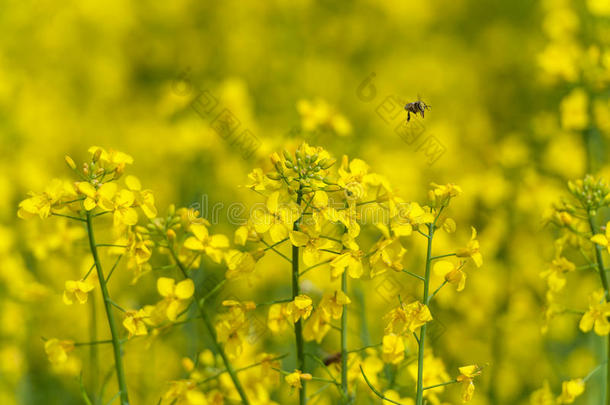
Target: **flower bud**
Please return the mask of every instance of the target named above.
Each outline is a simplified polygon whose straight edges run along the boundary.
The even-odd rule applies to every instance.
[[[65,160],[68,166],[73,170],[77,169],[76,168],[76,165],[74,161],[70,156],[66,155],[65,156]]]
[[[281,179],[281,175],[279,173],[275,172],[270,172],[272,173],[267,173],[266,175],[269,179],[274,180],[279,180]]]
[[[115,170],[115,173],[114,178],[115,180],[120,178],[124,172],[125,165],[124,163],[120,163]]]
[[[171,241],[171,240],[175,240],[176,236],[176,234],[174,230],[172,229],[168,229],[166,233],[167,238]]]
[[[98,162],[101,156],[102,152],[102,150],[98,148],[93,155],[92,160],[93,164],[94,163]]]
[[[325,170],[326,170],[333,166],[336,162],[336,160],[332,159],[326,159],[322,160],[325,161],[323,165],[322,161],[320,162],[320,166]]]

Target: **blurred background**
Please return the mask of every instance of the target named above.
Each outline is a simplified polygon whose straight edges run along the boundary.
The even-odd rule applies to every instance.
[[[473,404],[529,404],[529,395],[547,380],[557,394],[563,379],[583,377],[600,362],[601,339],[578,332],[577,317],[556,318],[542,335],[545,284],[538,275],[553,256],[553,231],[543,226],[543,214],[565,191],[565,181],[591,172],[609,175],[606,144],[610,135],[610,107],[606,86],[610,78],[610,7],[604,0],[487,1],[463,0],[343,2],[303,0],[258,2],[214,1],[22,1],[4,0],[0,14],[0,402],[4,404],[80,404],[78,377],[88,358],[85,350],[59,369],[47,362],[42,337],[58,337],[85,340],[92,323],[90,306],[66,307],[61,301],[64,280],[80,275],[88,263],[83,234],[65,221],[21,221],[16,218],[16,206],[29,190],[42,190],[53,177],[69,178],[63,155],[83,161],[91,144],[121,150],[135,157],[129,170],[154,192],[160,214],[171,204],[198,208],[210,220],[213,207],[218,207],[213,231],[231,234],[237,226],[226,213],[232,202],[255,203],[261,198],[243,187],[252,168],[267,166],[270,152],[293,148],[303,140],[327,148],[335,157],[363,158],[375,171],[388,177],[406,200],[424,202],[430,182],[459,184],[465,191],[450,210],[459,225],[456,234],[439,243],[439,251],[464,244],[470,236],[470,224],[478,229],[485,265],[469,273],[467,289],[458,295],[448,290],[438,296],[434,349],[453,375],[461,364],[489,364],[478,382]],[[130,345],[126,359],[133,404],[156,404],[168,380],[185,377],[180,358],[196,356],[203,346],[195,326],[188,325],[157,341]],[[363,336],[354,324],[355,346],[361,341],[379,342],[384,328],[378,316],[411,281],[396,275],[355,285],[356,311],[369,311],[371,336]],[[253,287],[235,282],[230,293],[259,302],[289,290],[287,270],[279,259],[265,258],[259,265],[260,281]],[[127,273],[110,283],[118,300],[134,307],[157,300],[153,277],[132,286]],[[432,108],[406,128],[403,104],[420,98]],[[594,376],[577,404],[596,403],[599,380]],[[277,353],[288,342],[264,335],[255,345]],[[595,285],[593,281],[570,292],[586,307],[586,295]],[[209,264],[202,277],[222,277],[223,269]],[[447,389],[447,403],[458,403],[459,387]],[[421,263],[421,247],[408,248],[414,263]],[[288,391],[273,398],[280,403],[293,403]],[[220,116],[230,116],[228,126],[217,126]],[[110,347],[100,347],[102,358],[110,356]],[[105,324],[100,311],[97,322],[102,332]],[[362,403],[379,403],[367,394]]]

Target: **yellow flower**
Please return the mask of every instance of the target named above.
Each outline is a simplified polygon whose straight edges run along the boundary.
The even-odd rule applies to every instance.
[[[568,404],[573,403],[578,396],[582,395],[585,389],[585,384],[584,380],[580,379],[575,379],[571,380],[562,382],[562,393],[557,399],[557,404]]]
[[[129,229],[126,235],[121,237],[115,241],[115,245],[120,246],[126,246],[125,248],[121,247],[113,247],[109,249],[109,253],[119,255],[126,254],[127,258],[127,268],[134,272],[132,283],[135,283],[140,277],[151,269],[149,262],[152,254],[153,241],[146,239],[147,235],[141,232],[140,233],[136,227],[136,230]]]
[[[477,239],[477,233],[476,229],[472,226],[472,233],[471,238],[466,247],[458,250],[456,253],[456,257],[471,257],[475,263],[477,267],[481,267],[483,263],[483,259],[481,253],[480,254],[479,242]]]
[[[302,294],[295,297],[293,301],[290,303],[291,307],[291,312],[292,322],[295,323],[301,319],[305,320],[309,317],[311,313],[313,308],[312,303],[312,299],[304,294]]]
[[[337,184],[342,187],[348,200],[352,202],[360,200],[366,196],[368,186],[375,186],[380,185],[381,181],[380,176],[373,173],[369,173],[369,165],[361,159],[354,159],[350,162],[347,156],[343,155],[342,162],[338,170],[339,180],[338,178]]]
[[[320,308],[317,308],[309,318],[305,324],[303,331],[303,337],[305,341],[309,341],[316,340],[317,343],[320,344],[325,336],[331,328],[330,320],[330,316]]]
[[[610,254],[610,222],[608,222],[605,227],[605,233],[603,234],[596,234],[592,236],[590,240],[593,242],[606,248]]]
[[[589,308],[582,317],[579,324],[579,328],[584,332],[588,332],[592,329],[594,329],[595,333],[601,336],[609,335],[610,329],[610,324],[607,319],[610,314],[610,303],[606,302],[604,290],[601,289],[592,293],[589,298]]]
[[[457,266],[453,263],[448,261],[439,261],[435,263],[434,268],[435,273],[443,276],[446,282],[451,283],[455,285],[457,291],[461,291],[464,289],[466,280],[466,273],[461,270],[461,266]]]
[[[55,365],[64,363],[68,360],[68,355],[74,348],[74,342],[70,340],[60,340],[53,338],[46,341],[44,346],[45,350],[50,362]]]
[[[299,370],[298,369],[293,372],[285,376],[285,381],[293,388],[299,389],[302,388],[301,380],[310,380],[312,379],[312,375],[308,373],[303,373]]]
[[[396,237],[391,239],[381,239],[373,248],[375,252],[371,256],[370,260],[369,260],[371,268],[371,278],[383,273],[390,269],[396,271],[401,271],[403,268],[402,260],[406,251],[400,242]]]
[[[210,405],[204,394],[199,390],[196,382],[189,379],[187,380],[170,381],[170,386],[167,391],[163,395],[163,399],[170,402],[163,402],[166,403],[171,403],[175,405]]]
[[[135,200],[134,192],[122,189],[114,197],[114,226],[126,225],[130,226],[136,224],[138,220],[138,216],[137,212],[133,207]]]
[[[90,211],[97,207],[99,207],[106,211],[114,211],[114,204],[113,200],[117,192],[118,188],[117,184],[111,182],[102,184],[99,188],[97,188],[89,182],[78,182],[76,185],[77,190],[86,197],[82,204],[87,211]]]
[[[388,323],[386,326],[384,333],[387,334],[393,334],[391,333],[402,335],[415,332],[420,327],[433,319],[428,307],[419,301],[415,301],[407,305],[403,305],[390,311],[384,318]]]
[[[287,238],[293,223],[297,218],[289,206],[280,206],[279,199],[279,192],[275,191],[268,198],[264,209],[257,209],[252,214],[251,221],[257,233],[263,234],[268,231],[271,238],[274,243]]]
[[[127,310],[124,315],[123,326],[127,329],[129,333],[129,337],[136,336],[140,336],[147,335],[148,333],[144,319],[148,318],[148,314],[143,308],[138,310]]]
[[[157,288],[160,295],[164,297],[163,301],[166,307],[165,311],[167,318],[171,321],[175,321],[177,317],[187,306],[186,301],[192,297],[194,293],[194,282],[190,279],[186,279],[176,284],[174,279],[163,277],[157,278]]]
[[[224,254],[224,249],[229,247],[229,241],[227,237],[221,234],[210,235],[207,228],[204,224],[194,223],[190,225],[190,232],[194,235],[187,238],[184,243],[184,247],[191,250],[200,251],[204,251],[211,259],[217,263],[220,263]]]
[[[255,252],[256,256],[249,252],[242,252],[238,250],[229,250],[225,255],[225,261],[228,268],[225,277],[229,280],[234,279],[252,274],[255,269],[256,262],[265,254],[263,250]]]
[[[290,239],[293,245],[299,247],[303,247],[303,261],[306,266],[311,266],[318,263],[320,260],[321,254],[320,249],[324,249],[328,242],[328,241],[320,237],[319,233],[313,227],[301,227],[302,231],[290,231],[289,234]]]
[[[63,302],[67,305],[71,305],[77,301],[81,304],[86,303],[88,299],[88,293],[94,289],[94,285],[89,282],[85,280],[69,280],[65,282],[65,290],[63,294]]]
[[[126,164],[133,164],[133,158],[129,155],[123,152],[118,151],[111,148],[107,150],[103,148],[96,146],[91,146],[88,150],[94,157],[97,153],[99,157],[99,162],[111,170],[116,169],[122,170]]]
[[[351,301],[347,295],[341,291],[339,289],[333,293],[328,293],[324,295],[319,305],[320,309],[322,309],[330,318],[337,319],[341,318],[343,310],[344,305],[347,305],[351,303]]]
[[[240,302],[233,300],[224,300],[222,305],[229,308],[229,311],[220,315],[218,320],[215,325],[218,341],[224,344],[225,352],[232,358],[238,357],[242,352],[243,341],[249,330],[249,323],[247,322],[246,313],[256,308],[256,304],[251,301]]]
[[[30,198],[24,200],[19,203],[18,217],[24,219],[29,219],[37,215],[42,219],[47,218],[51,213],[51,208],[67,197],[72,198],[76,196],[76,193],[72,184],[55,178],[45,189],[45,191],[41,193],[30,193]]]
[[[399,216],[394,219],[394,223],[392,225],[392,231],[395,236],[409,236],[414,228],[416,229],[420,225],[432,223],[434,220],[434,216],[430,211],[429,207],[423,207],[415,202],[411,202],[405,209],[400,211]]]
[[[462,194],[462,189],[458,186],[450,183],[445,185],[441,185],[434,183],[430,183],[432,188],[429,192],[429,198],[433,207],[441,207],[446,205],[451,198],[456,197]]]
[[[382,341],[382,358],[384,362],[392,364],[397,364],[401,362],[404,358],[405,347],[403,339],[399,336],[394,334],[390,334],[388,335],[384,335]]]
[[[259,238],[254,227],[251,223],[241,226],[234,232],[234,243],[238,245],[245,246],[246,242],[250,241],[254,242],[259,241]]]
[[[363,266],[361,260],[363,256],[363,252],[360,250],[347,250],[334,258],[330,263],[331,269],[331,278],[336,279],[343,274],[343,273],[347,268],[348,274],[351,278],[360,278],[363,272]]]
[[[157,210],[155,206],[155,200],[151,190],[143,190],[140,181],[134,176],[128,175],[125,179],[125,183],[128,189],[133,193],[135,201],[135,205],[139,206],[142,211],[143,211],[147,218],[151,219],[157,217]]]
[[[474,392],[475,388],[473,380],[477,376],[481,374],[481,369],[476,365],[470,365],[468,366],[460,367],[459,370],[460,374],[456,380],[462,383],[463,387],[462,394],[462,402],[468,402],[472,399]]]
[[[292,306],[288,304],[279,303],[271,305],[268,312],[268,316],[267,325],[270,330],[274,333],[278,333],[288,328],[290,324],[291,320],[291,312]]]

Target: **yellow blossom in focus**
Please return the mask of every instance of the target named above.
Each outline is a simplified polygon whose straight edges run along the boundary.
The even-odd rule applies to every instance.
[[[590,294],[589,300],[589,308],[582,317],[579,324],[579,328],[584,332],[588,332],[592,329],[594,329],[595,333],[601,336],[609,335],[610,331],[610,324],[607,317],[610,316],[610,303],[606,302],[604,289],[600,289]]]
[[[384,318],[388,323],[386,326],[384,333],[387,334],[396,334],[403,335],[414,332],[426,323],[433,320],[433,319],[428,307],[419,301],[415,301],[407,305],[402,305],[399,307],[392,309]]]
[[[51,214],[51,210],[53,206],[68,198],[72,199],[72,198],[76,197],[76,192],[71,184],[55,178],[45,189],[45,191],[41,193],[30,193],[30,198],[24,200],[19,203],[18,216],[23,219],[29,219],[37,215],[42,219],[46,218]]]
[[[363,272],[363,266],[361,260],[363,253],[361,250],[347,250],[338,255],[330,262],[331,270],[331,279],[337,279],[347,268],[348,274],[351,278],[360,278]]]
[[[434,264],[434,269],[435,273],[443,276],[445,281],[455,285],[457,291],[461,291],[464,289],[466,280],[466,274],[461,268],[461,266],[457,266],[453,263],[448,261],[439,261]]]
[[[371,276],[372,278],[385,272],[388,270],[400,271],[404,268],[402,261],[406,251],[397,237],[393,239],[382,239],[373,248],[375,252],[371,256],[369,260],[371,268]]]
[[[290,304],[292,308],[291,310],[292,322],[295,323],[301,319],[305,320],[309,317],[312,311],[312,299],[306,295],[302,294],[296,296]]]
[[[106,211],[114,211],[114,203],[113,201],[117,192],[118,188],[117,184],[112,182],[102,184],[99,188],[97,188],[89,182],[78,182],[76,185],[77,190],[86,197],[82,204],[87,211],[90,211],[97,207],[98,207]]]
[[[229,241],[227,237],[221,234],[209,235],[208,229],[204,224],[194,223],[190,225],[190,232],[194,235],[187,238],[184,243],[185,248],[192,250],[205,252],[211,259],[218,263],[220,263],[223,257],[224,249],[229,248]]]
[[[457,249],[456,256],[459,257],[471,257],[475,263],[477,267],[481,267],[483,260],[481,252],[480,254],[479,242],[477,239],[477,233],[476,229],[472,226],[472,231],[471,238],[466,247],[461,249]]]
[[[174,279],[163,277],[157,278],[157,289],[159,293],[164,299],[163,301],[167,318],[171,321],[175,321],[180,312],[186,309],[188,299],[192,297],[194,293],[194,282],[190,279],[186,279],[176,284]]]
[[[279,200],[280,196],[279,192],[275,190],[268,198],[264,209],[258,209],[252,212],[251,221],[257,233],[263,234],[268,231],[272,241],[275,243],[288,237],[291,228],[294,220],[296,220],[295,213],[290,206],[281,204]]]

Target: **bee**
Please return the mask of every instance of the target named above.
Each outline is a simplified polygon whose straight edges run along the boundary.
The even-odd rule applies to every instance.
[[[410,120],[410,114],[412,113],[416,115],[419,113],[421,114],[422,118],[424,118],[424,113],[426,109],[430,110],[430,106],[425,103],[420,99],[417,100],[419,101],[408,103],[406,104],[404,108],[407,112],[407,122],[411,121]]]
[[[324,358],[323,363],[327,366],[334,363],[339,363],[341,360],[341,352],[337,352],[337,353],[332,354]]]

